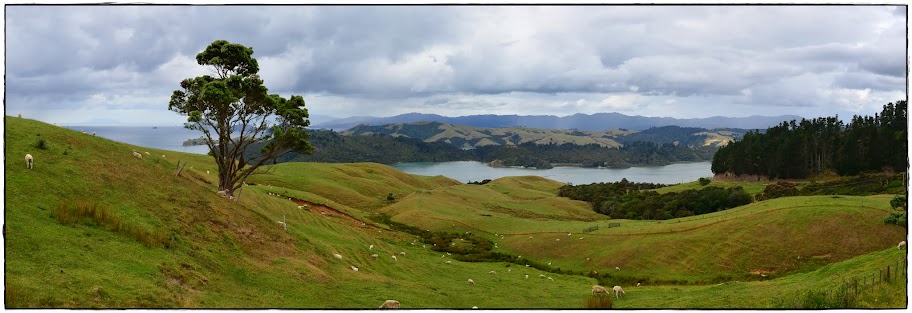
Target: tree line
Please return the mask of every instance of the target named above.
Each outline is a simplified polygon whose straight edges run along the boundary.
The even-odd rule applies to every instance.
[[[662,220],[711,213],[751,203],[753,198],[739,186],[731,188],[709,187],[698,190],[686,190],[679,192],[670,192],[662,194],[648,189],[663,188],[663,184],[641,183],[634,183],[623,179],[619,182],[607,183],[597,183],[581,185],[566,185],[561,187],[558,192],[558,196],[589,202],[594,211],[618,219],[651,220]]]
[[[800,179],[831,171],[841,175],[856,175],[863,172],[905,171],[907,164],[907,101],[898,101],[884,105],[882,112],[873,116],[854,116],[847,125],[837,117],[825,117],[788,121],[767,129],[765,133],[751,131],[745,134],[742,139],[720,148],[713,157],[712,172],[716,174],[729,173],[736,175],[760,175],[775,179]]]

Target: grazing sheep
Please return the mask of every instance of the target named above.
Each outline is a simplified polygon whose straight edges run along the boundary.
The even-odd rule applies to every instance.
[[[528,240],[529,239],[533,239],[533,236],[529,236]]]
[[[27,168],[30,169],[34,168],[33,167],[33,158],[31,154],[26,154],[25,156],[25,160],[27,164]]]
[[[449,256],[452,254],[449,252],[447,252],[447,255]]]
[[[528,279],[529,277],[529,276],[527,273],[525,276],[525,279]]]
[[[478,307],[477,306],[473,306],[472,309],[478,309]]]
[[[759,275],[762,277],[767,277],[767,275],[762,273]]]
[[[220,196],[225,197],[229,196],[227,194],[227,189],[225,190],[221,190],[217,191],[217,194]]]
[[[207,169],[206,174],[209,175],[210,173],[209,169],[208,171]]]
[[[96,132],[94,132],[93,131],[92,136],[96,136]]]
[[[528,264],[525,265],[526,267],[530,267],[530,265]]]
[[[133,156],[139,159],[143,159],[142,154],[138,153],[137,151],[133,150],[132,153]]]
[[[374,245],[370,245],[369,248],[369,250],[372,250],[374,247]]]
[[[146,155],[150,155],[150,153],[146,151],[145,153]]]
[[[638,287],[642,284],[639,282],[635,285]]]
[[[566,236],[571,236],[572,234],[573,233],[568,233],[569,234]]]
[[[399,254],[403,256],[407,255],[406,254],[405,252],[400,252]]]
[[[380,256],[377,254],[372,254],[371,257],[375,259],[376,259]]]
[[[336,253],[335,253],[332,255],[336,258],[341,260],[342,258],[342,256],[340,254]]]
[[[392,259],[395,261],[398,261],[397,257],[394,255],[392,255]]]
[[[511,272],[511,269],[508,269],[508,273]]]
[[[359,268],[357,268],[357,267],[353,265],[352,264],[351,269],[357,272],[358,270],[359,272]]]
[[[613,290],[615,293],[616,298],[618,298],[621,296],[625,295],[625,293],[621,287],[619,286],[615,286],[614,285]]]
[[[548,262],[547,266],[548,264],[549,266],[552,265],[552,262]]]
[[[496,275],[496,272],[494,271],[490,271],[489,274]]]
[[[540,274],[539,277],[541,278],[545,278],[546,276],[542,274]]]
[[[614,268],[619,271],[621,269],[618,267]]]
[[[592,288],[592,293],[593,295],[602,294],[607,294],[608,292],[606,288],[602,286],[598,285],[593,285]]]
[[[583,237],[580,237],[579,240],[583,240]]]
[[[559,237],[557,240],[556,238],[556,241],[560,241]]]
[[[287,225],[285,216],[283,213],[283,221],[277,221],[277,224],[281,227],[287,232]]]
[[[468,279],[468,283],[473,286],[475,285],[475,281],[471,279]]]
[[[444,262],[447,264],[452,264],[452,262],[448,260],[449,261]]]
[[[590,258],[587,257],[586,261],[590,261]]]
[[[387,300],[378,308],[383,309],[398,309],[400,308],[400,304],[398,301],[394,300]]]
[[[82,130],[81,131],[82,134],[87,134],[86,131]]]
[[[906,246],[906,242],[905,241],[901,241],[898,245],[898,249],[902,250],[904,246],[905,247]]]
[[[160,156],[163,158],[165,158],[165,155]]]

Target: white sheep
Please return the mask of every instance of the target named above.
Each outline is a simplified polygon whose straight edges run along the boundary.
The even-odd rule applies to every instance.
[[[573,233],[568,233],[569,234],[566,236],[571,236],[572,234]]]
[[[378,308],[383,309],[398,309],[400,308],[400,304],[398,301],[394,300],[387,300]]]
[[[96,132],[94,132],[93,131],[92,136],[96,136]]]
[[[557,240],[556,238],[556,241],[560,241],[559,237]]]
[[[554,280],[552,277],[548,276],[547,279],[551,281],[555,281]]]
[[[606,288],[602,286],[598,285],[593,285],[592,288],[592,293],[593,295],[602,294],[607,294],[608,292]]]
[[[478,307],[477,306],[473,306],[472,309],[478,309]]]
[[[542,274],[540,274],[539,277],[541,278],[545,278],[546,276]]]
[[[636,285],[637,287],[641,286],[641,284],[639,281]]]
[[[359,272],[359,268],[357,268],[357,267],[353,265],[352,264],[351,269],[357,272],[358,270]]]
[[[30,169],[34,168],[33,167],[33,158],[31,154],[26,154],[25,156],[25,160],[27,164],[27,168]]]
[[[583,237],[580,237],[579,240],[583,240]]]
[[[898,249],[902,250],[906,245],[906,241],[901,241],[898,245]]]
[[[489,274],[496,275],[496,272],[494,271],[490,271]]]
[[[370,245],[369,248],[369,250],[372,250],[374,247],[374,245]]]
[[[206,174],[209,175],[210,173],[209,169],[208,171],[207,169]]]
[[[164,154],[160,157],[165,158],[165,155]]]
[[[392,259],[395,261],[398,261],[397,257],[394,255],[392,255]]]
[[[473,286],[475,285],[475,281],[471,279],[468,279],[468,283]]]
[[[405,252],[401,252],[399,253],[401,256],[405,256],[407,254]]]
[[[380,256],[377,254],[372,254],[371,257],[375,259],[376,259]]]
[[[133,156],[139,159],[143,159],[142,154],[138,153],[137,151],[133,150],[132,153]]]
[[[508,273],[511,272],[511,269],[508,269]]]
[[[552,265],[552,262],[548,262],[547,265],[550,265],[548,266]]]
[[[618,267],[614,268],[618,271],[621,269]]]
[[[525,276],[525,279],[528,279],[529,277],[529,276],[527,273]]]
[[[146,155],[150,155],[150,153],[146,151],[145,153]]]
[[[82,134],[87,134],[86,131],[82,130],[81,131]]]
[[[277,225],[281,227],[287,232],[287,225],[284,213],[283,216],[283,221],[277,221]]]
[[[444,262],[447,264],[452,264],[452,262],[448,260],[449,261]]]
[[[219,196],[226,197],[228,196],[227,192],[227,188],[226,190],[221,190],[217,191],[217,193]]]
[[[625,295],[625,293],[621,287],[619,286],[615,286],[614,285],[613,290],[615,294],[616,298],[618,298],[621,296]]]
[[[337,259],[341,260],[342,258],[342,256],[340,254],[336,253],[334,253],[333,256],[334,257]]]

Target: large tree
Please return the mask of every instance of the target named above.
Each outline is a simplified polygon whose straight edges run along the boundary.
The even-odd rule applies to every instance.
[[[293,95],[288,100],[276,94],[270,94],[257,74],[259,69],[256,59],[251,56],[254,52],[252,48],[218,39],[196,56],[198,64],[211,67],[216,76],[207,75],[181,80],[180,89],[173,92],[168,109],[188,117],[186,128],[202,132],[218,167],[219,190],[225,190],[231,196],[247,177],[254,173],[261,166],[288,152],[312,153],[313,149],[310,145],[305,127],[309,126],[308,114],[303,97]],[[258,155],[244,159],[244,151],[253,143],[263,143]]]

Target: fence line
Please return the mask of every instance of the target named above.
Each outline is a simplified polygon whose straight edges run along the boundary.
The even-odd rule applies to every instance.
[[[818,293],[828,299],[835,295],[839,294],[840,290],[845,290],[848,296],[854,297],[866,290],[874,291],[875,286],[886,283],[904,283],[908,280],[907,273],[908,260],[904,257],[903,259],[888,263],[885,268],[881,268],[874,272],[851,276],[847,281],[844,277],[842,284],[836,284],[831,287],[823,289],[817,289]]]

